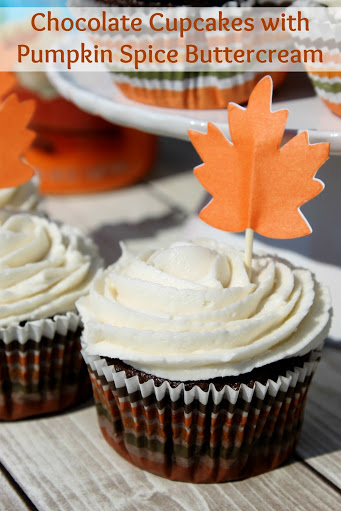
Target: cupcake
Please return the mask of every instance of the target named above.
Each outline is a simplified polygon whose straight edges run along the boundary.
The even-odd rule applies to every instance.
[[[97,116],[87,114],[71,103],[60,97],[48,81],[45,73],[33,72],[16,73],[17,83],[13,91],[23,101],[34,98],[36,105],[35,113],[31,125],[37,133],[37,139],[26,154],[27,161],[39,171],[42,192],[63,194],[70,193],[92,193],[127,186],[140,180],[150,172],[156,155],[156,138],[152,135],[128,128],[123,128],[110,124]],[[136,145],[137,151],[131,151],[131,144]]]
[[[178,242],[165,249],[147,251],[139,256],[132,255],[123,245],[121,259],[98,275],[92,284],[89,295],[78,300],[77,307],[84,323],[83,354],[91,378],[100,427],[105,439],[120,455],[138,467],[169,479],[200,483],[209,483],[236,480],[265,472],[284,462],[292,453],[299,437],[307,393],[330,322],[330,299],[327,291],[308,270],[293,267],[286,261],[267,255],[254,256],[251,280],[245,269],[241,252],[209,239],[195,242]]]
[[[277,72],[273,73],[245,72],[216,72],[212,71],[202,72],[145,72],[141,71],[137,73],[133,72],[115,73],[114,81],[121,91],[129,98],[142,103],[164,107],[183,109],[222,109],[230,102],[243,103],[247,102],[251,92],[260,79],[266,74],[271,76],[275,87],[279,86],[285,78],[285,73]]]
[[[0,213],[0,275],[0,420],[10,420],[62,410],[89,397],[89,379],[80,352],[81,321],[75,306],[76,300],[86,293],[101,263],[93,243],[75,228],[57,224],[39,216],[24,213],[12,214],[3,210]]]
[[[305,67],[311,82],[317,94],[328,108],[336,115],[341,116],[341,39],[340,35],[341,31],[341,0],[321,0],[320,2],[312,0],[296,0],[294,5],[302,11],[302,16],[306,15],[310,19],[309,32],[296,32],[292,34],[295,39],[296,47],[302,51],[310,49],[319,49],[323,50],[323,64],[306,62]]]
[[[0,44],[11,49],[13,62],[12,67],[15,80],[7,94],[15,93],[21,101],[35,99],[35,110],[30,126],[37,134],[35,141],[25,154],[25,158],[39,172],[41,193],[65,194],[98,192],[128,186],[144,178],[151,170],[156,157],[156,149],[157,141],[155,136],[132,129],[114,125],[96,115],[90,115],[59,95],[45,73],[36,70],[37,65],[33,63],[26,67],[29,71],[19,71],[16,64],[18,44],[26,40],[34,51],[38,52],[42,48],[50,48],[55,42],[57,34],[49,31],[41,32],[33,31],[28,18],[26,21],[5,23],[2,27],[0,38]],[[131,145],[136,146],[137,151],[131,151]],[[58,17],[58,11],[54,14]]]
[[[39,181],[38,176],[34,176],[31,180],[21,185],[14,187],[0,189],[0,209],[18,210],[26,212],[39,210],[41,198],[38,191],[39,185]]]
[[[123,94],[132,100],[146,104],[169,108],[186,109],[218,109],[225,108],[228,102],[246,103],[256,83],[266,74],[251,70],[247,72],[230,70],[225,66],[222,71],[211,70],[208,63],[205,70],[185,71],[180,67],[167,71],[140,70],[135,72],[132,66],[125,71],[116,71],[115,64],[106,63],[107,68],[112,74],[113,81]],[[216,47],[212,42],[214,32],[198,32],[194,34],[188,33],[187,38],[180,40],[178,33],[169,31],[157,32],[145,29],[141,35],[125,33],[124,38],[118,33],[89,33],[90,40],[101,49],[110,50],[114,56],[113,61],[118,60],[122,57],[121,50],[122,45],[131,43],[136,46],[136,38],[140,36],[138,48],[148,50],[150,43],[156,48],[168,49],[178,48],[180,63],[185,42],[191,42],[206,49]],[[235,2],[228,2],[220,0],[204,1],[191,1],[183,0],[167,2],[131,0],[101,1],[88,1],[85,5],[83,0],[70,0],[73,7],[82,6],[86,15],[86,7],[92,6],[141,8],[146,7],[170,7],[183,9],[178,13],[174,12],[174,17],[213,17],[212,10],[204,13],[198,9],[196,16],[194,8],[237,6]],[[241,43],[241,36],[239,32],[233,34],[229,32],[229,46],[239,48]],[[273,79],[274,87],[280,86],[286,75],[285,71],[270,73]],[[237,2],[241,6],[254,6],[254,0]],[[251,36],[258,42],[258,38],[264,37],[260,32]],[[225,37],[219,47],[227,44]],[[89,17],[94,15],[94,11],[89,10]],[[253,47],[257,43],[251,42],[248,46]],[[251,37],[243,34],[243,40],[245,45],[245,37]]]

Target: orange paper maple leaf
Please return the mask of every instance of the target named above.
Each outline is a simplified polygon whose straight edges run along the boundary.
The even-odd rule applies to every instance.
[[[33,169],[27,164],[22,161],[21,157],[31,144],[35,136],[33,132],[26,128],[32,117],[34,109],[34,101],[19,102],[15,95],[11,95],[7,100],[0,105],[0,188],[5,188],[19,185],[30,179],[34,174]]]
[[[201,211],[200,218],[212,226],[225,231],[240,232],[250,228],[264,236],[275,238],[293,238],[311,234],[311,228],[298,208],[320,193],[324,186],[322,182],[314,178],[316,172],[329,156],[329,143],[309,144],[307,132],[303,132],[292,139],[280,149],[281,142],[288,115],[287,109],[271,113],[272,81],[268,75],[257,84],[251,95],[246,109],[231,102],[228,106],[229,127],[233,144],[227,140],[216,126],[209,122],[207,134],[189,131],[190,139],[204,163],[194,170],[196,177],[213,197],[212,201]]]

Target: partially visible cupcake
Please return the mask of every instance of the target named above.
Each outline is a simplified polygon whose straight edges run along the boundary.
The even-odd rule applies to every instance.
[[[231,71],[226,67],[219,71],[209,69],[204,71],[186,71],[179,68],[168,71],[141,70],[137,71],[127,68],[127,71],[116,71],[114,64],[107,63],[107,67],[112,73],[113,81],[124,95],[131,99],[142,103],[164,107],[183,109],[218,109],[225,108],[228,102],[246,103],[256,83],[266,74],[250,70],[246,72],[242,71]],[[183,10],[173,13],[175,17],[212,17],[214,13],[210,9],[205,15],[198,9],[196,16],[194,8],[240,6],[253,6],[255,2],[250,0],[235,2],[228,2],[221,0],[191,0],[175,0],[168,2],[132,0],[113,0],[99,1],[70,0],[71,5],[75,7],[82,6],[86,15],[86,7],[97,6],[105,8],[116,7],[134,7],[138,8],[151,7],[188,7],[187,13]],[[110,49],[117,59],[121,58],[121,48],[123,44],[129,44],[131,39],[131,44],[136,44],[136,38],[140,36],[138,48],[147,50],[150,43],[156,48],[170,49],[178,47],[181,62],[181,55],[185,44],[183,39],[179,39],[178,33],[168,31],[158,32],[145,30],[142,35],[125,33],[124,38],[118,33],[92,33],[88,35],[92,43],[103,49]],[[217,45],[210,43],[211,32],[199,32],[192,34],[188,33],[188,37],[199,47],[202,43],[204,48],[213,48]],[[240,50],[241,38],[241,33],[237,31],[228,35],[229,47],[234,45]],[[267,73],[272,76],[274,87],[278,86],[285,80],[286,72]],[[260,33],[256,33],[256,40],[264,36]],[[249,41],[243,45],[255,46]],[[93,15],[93,11],[89,11],[89,17]],[[243,43],[247,33],[243,33]],[[226,36],[222,44],[226,46]]]
[[[87,114],[70,102],[60,97],[50,83],[44,73],[34,72],[17,73],[17,84],[13,90],[22,102],[34,98],[36,107],[31,126],[38,134],[35,142],[25,155],[30,164],[39,171],[42,193],[90,193],[127,186],[140,180],[151,170],[156,154],[156,138],[152,135],[127,128],[122,128],[111,124],[97,116]],[[137,147],[137,151],[131,151],[131,144]]]
[[[148,251],[137,257],[124,248],[120,259],[94,280],[89,295],[76,302],[84,323],[84,358],[87,362],[96,402],[100,428],[106,440],[121,456],[141,468],[170,479],[202,483],[210,483],[240,479],[264,472],[284,462],[294,450],[300,432],[307,393],[330,322],[330,301],[328,293],[308,270],[296,269],[286,262],[267,255],[254,257],[251,280],[246,273],[241,252],[217,242],[202,240],[194,243],[182,242],[161,250]]]
[[[30,211],[36,211],[40,209],[41,199],[38,189],[39,189],[39,180],[38,176],[34,176],[32,179],[25,183],[16,187],[6,188],[0,189],[0,209],[5,209],[29,212]]]
[[[294,4],[302,13],[304,17],[306,8],[306,16],[310,20],[309,25],[309,31],[298,31],[292,33],[297,47],[302,51],[313,49],[319,49],[323,51],[323,63],[306,62],[305,68],[317,94],[329,109],[336,115],[341,116],[341,0],[297,0]]]
[[[146,104],[179,109],[224,109],[229,102],[246,103],[254,87],[266,74],[272,77],[274,87],[278,87],[285,79],[286,73],[281,72],[263,73],[250,71],[246,72],[188,72],[141,72],[130,72],[114,73],[114,81],[121,91],[129,98]]]
[[[25,154],[25,158],[37,171],[40,177],[40,189],[42,193],[56,193],[61,194],[98,192],[127,186],[142,179],[151,171],[156,155],[156,137],[133,129],[116,126],[96,115],[90,115],[59,95],[45,73],[36,70],[37,65],[33,63],[25,65],[29,71],[18,71],[17,60],[17,46],[26,41],[32,50],[38,52],[42,48],[49,48],[54,44],[57,34],[49,31],[41,32],[33,31],[29,19],[19,22],[7,22],[1,26],[0,42],[11,55],[11,64],[15,81],[12,86],[12,90],[7,90],[6,94],[16,93],[20,101],[35,99],[35,110],[30,126],[37,134],[35,141]],[[132,144],[136,147],[137,151],[131,151]]]
[[[3,210],[0,213],[0,395],[0,419],[10,420],[62,410],[89,397],[89,379],[80,354],[81,321],[75,306],[76,300],[86,293],[102,262],[93,243],[76,228],[57,224],[39,216],[24,213],[12,214]]]

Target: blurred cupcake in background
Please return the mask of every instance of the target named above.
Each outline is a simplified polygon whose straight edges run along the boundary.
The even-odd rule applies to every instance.
[[[20,100],[35,99],[36,109],[31,126],[37,133],[36,141],[25,155],[27,161],[38,171],[41,184],[40,189],[42,193],[83,193],[101,191],[129,185],[141,179],[151,170],[156,154],[156,140],[154,136],[131,129],[115,126],[99,117],[91,115],[81,110],[77,106],[61,97],[49,81],[45,73],[37,71],[32,63],[32,71],[15,72],[16,80],[8,94],[15,92]],[[51,47],[54,35],[50,33],[35,33],[36,40],[32,40],[32,31],[25,22],[12,22],[1,25],[0,46],[4,45],[10,58],[11,51],[16,52],[19,34],[22,40],[29,40],[31,48]],[[132,144],[137,151],[131,151]]]
[[[119,89],[129,98],[146,104],[179,109],[224,109],[229,102],[246,103],[255,85],[266,74],[257,72],[183,72],[143,72],[115,73],[114,80]],[[271,76],[275,87],[279,86],[284,81],[285,73],[266,73]]]
[[[133,100],[146,104],[170,108],[187,109],[216,109],[225,108],[228,102],[246,103],[256,83],[263,77],[264,73],[253,71],[242,72],[229,70],[225,67],[223,71],[208,70],[202,71],[186,71],[179,68],[169,71],[135,71],[131,69],[126,71],[116,71],[114,64],[107,63],[107,67],[112,73],[113,81],[124,95]],[[172,16],[177,17],[176,8],[182,8],[178,16],[191,18],[213,16],[212,11],[207,12],[207,16],[198,9],[197,14],[194,8],[221,7],[250,7],[256,5],[254,0],[226,2],[222,0],[203,1],[174,0],[170,2],[124,0],[109,0],[104,2],[100,0],[70,0],[69,5],[73,7],[82,7],[85,15],[94,16],[94,10],[87,11],[88,7],[98,6],[101,11],[105,8],[112,7],[128,7],[140,9],[137,15],[141,15],[144,7],[173,7]],[[182,50],[187,42],[191,42],[204,47],[212,47],[210,40],[210,33],[196,32],[194,40],[190,32],[185,36],[192,39],[179,40],[179,33],[166,30],[159,32],[151,31],[148,33],[146,28],[139,40],[139,47],[147,50],[150,43],[156,48],[170,49],[178,48],[181,60]],[[125,34],[123,39],[119,33],[96,33],[89,34],[90,41],[102,49],[110,49],[119,58],[122,44],[129,44],[129,34]],[[280,86],[285,77],[285,72],[270,73],[273,79],[274,87]],[[233,34],[229,33],[229,46],[232,38],[240,47],[241,34],[237,32]],[[131,38],[132,44],[136,44],[137,32]],[[183,11],[186,6],[188,11]],[[242,38],[246,37],[244,32]]]
[[[323,0],[319,1],[309,0],[297,0],[293,5],[299,7],[302,12],[303,17],[305,8],[307,16],[310,20],[309,27],[309,32],[304,31],[291,33],[295,39],[296,47],[303,51],[309,49],[319,49],[323,50],[323,64],[319,63],[306,63],[305,66],[307,73],[314,87],[315,91],[328,108],[336,115],[341,116],[341,0]],[[313,8],[319,8],[314,13]]]
[[[151,170],[156,153],[156,140],[154,136],[131,129],[115,126],[100,118],[86,113],[70,102],[63,99],[52,86],[44,73],[17,73],[17,83],[13,90],[18,95],[20,100],[34,98],[36,102],[36,110],[31,126],[37,133],[37,139],[25,156],[27,160],[40,174],[42,193],[83,193],[101,191],[126,186],[140,180]],[[136,151],[131,151],[131,145],[136,146]]]

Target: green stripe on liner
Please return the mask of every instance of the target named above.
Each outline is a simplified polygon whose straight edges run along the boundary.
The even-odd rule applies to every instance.
[[[312,83],[316,88],[324,90],[326,92],[332,93],[334,94],[341,93],[341,80],[337,82],[332,83],[328,82],[324,82],[318,79],[314,79],[313,77],[309,76]]]

